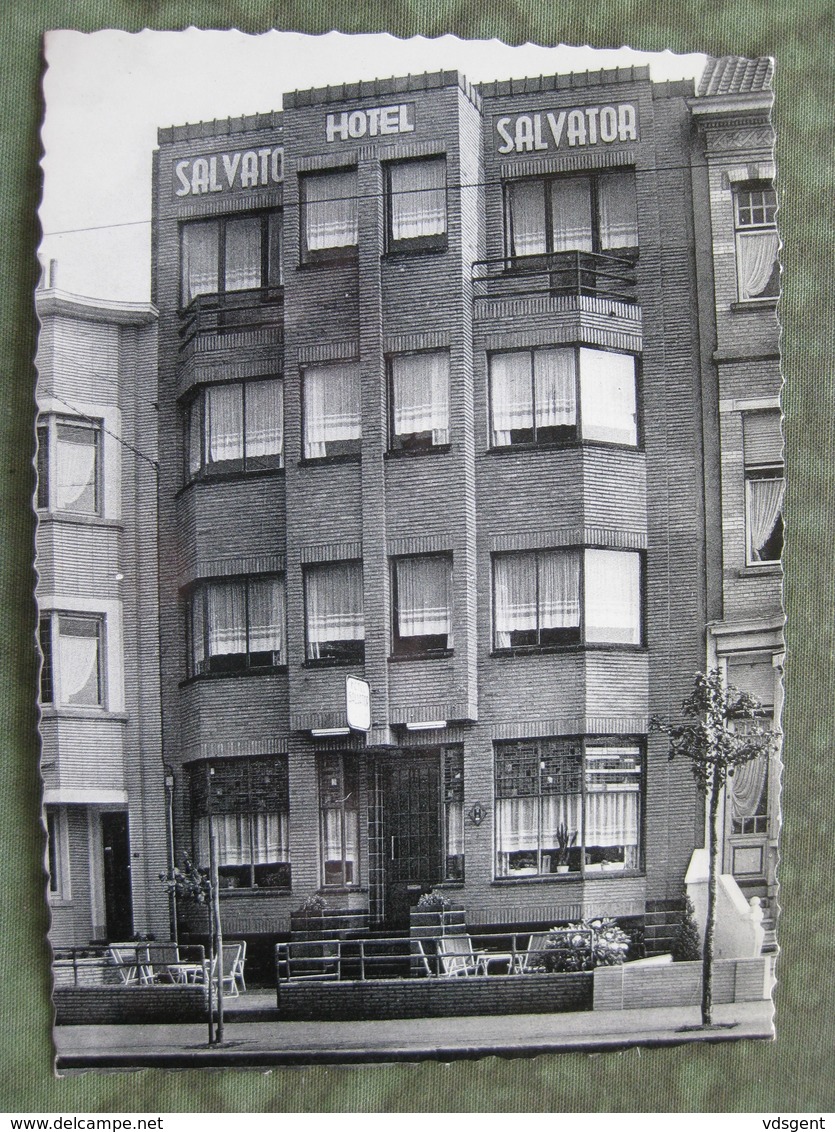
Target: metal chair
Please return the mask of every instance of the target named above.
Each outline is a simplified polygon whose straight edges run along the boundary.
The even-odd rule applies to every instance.
[[[522,974],[543,971],[543,965],[542,958],[549,932],[533,932],[529,938],[527,949],[523,952],[516,954],[510,971],[515,974]]]

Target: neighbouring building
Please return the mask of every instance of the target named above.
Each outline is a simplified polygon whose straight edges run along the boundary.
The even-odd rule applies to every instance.
[[[85,947],[95,940],[130,939],[135,932],[168,939],[171,929],[168,898],[158,878],[169,859],[160,729],[156,512],[156,310],[149,304],[128,304],[77,297],[49,286],[36,291],[36,306],[41,325],[36,363],[38,374],[37,594],[42,662],[40,691],[43,787],[48,846],[48,888],[53,948]]]
[[[767,88],[725,95],[715,68],[698,93],[690,82],[653,83],[645,67],[472,85],[454,71],[285,94],[282,112],[161,129],[154,176],[154,303],[159,312],[159,427],[163,750],[173,777],[174,848],[207,863],[209,823],[215,832],[225,930],[265,945],[288,931],[290,912],[316,892],[333,908],[362,909],[373,926],[397,932],[422,891],[441,887],[475,928],[547,925],[605,913],[643,927],[648,951],[666,950],[679,917],[687,868],[705,830],[689,766],[668,762],[666,741],[648,728],[652,715],[671,716],[709,659],[727,661],[729,676],[760,691],[761,663],[777,654],[781,622],[776,520],[779,367],[763,230],[774,240]],[[351,732],[346,721],[346,676],[370,685],[370,729]],[[740,854],[756,840],[747,816],[728,819],[728,851]],[[753,857],[736,856],[734,870],[744,883]]]

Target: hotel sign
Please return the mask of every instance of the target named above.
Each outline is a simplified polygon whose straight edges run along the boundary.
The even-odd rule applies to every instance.
[[[248,190],[273,186],[283,181],[283,147],[266,146],[262,148],[219,153],[180,160],[174,166],[175,182],[174,186],[175,196],[180,198],[208,194],[231,194]]]
[[[555,151],[568,148],[632,141],[638,141],[638,116],[634,104],[616,104],[538,112],[501,117],[494,123],[500,142],[496,150],[501,154]]]
[[[408,103],[389,106],[375,107],[369,109],[328,113],[325,122],[325,135],[328,143],[372,137],[410,133],[415,131],[415,104]]]
[[[349,676],[346,680],[346,713],[348,726],[353,729],[368,732],[371,726],[370,685],[365,680]]]

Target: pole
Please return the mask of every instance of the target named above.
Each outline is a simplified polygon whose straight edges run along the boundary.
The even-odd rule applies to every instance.
[[[211,898],[211,914],[215,955],[210,965],[210,1003],[213,987],[215,970],[217,973],[217,1025],[215,1039],[215,1044],[222,1044],[224,1036],[223,956],[223,943],[220,910],[216,843],[212,810],[211,779],[214,771],[209,768],[209,788],[207,809],[208,814]]]
[[[710,786],[709,825],[709,865],[706,925],[703,955],[702,990],[702,1026],[712,1025],[712,981],[718,875],[718,845],[717,822],[721,785],[716,768],[714,765]]]

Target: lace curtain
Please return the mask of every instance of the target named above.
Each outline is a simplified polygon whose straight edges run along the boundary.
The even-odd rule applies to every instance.
[[[513,632],[557,628],[573,628],[579,625],[579,558],[574,551],[560,551],[551,553],[502,555],[494,559],[495,615],[496,648],[507,648],[511,646]]]
[[[99,626],[97,621],[62,617],[59,620],[58,659],[61,700],[64,704],[95,706],[100,703],[99,671]]]
[[[209,465],[213,464],[243,460],[243,405],[242,386],[238,383],[225,385],[212,385],[205,388],[205,428],[207,461]]]
[[[218,866],[245,866],[251,864],[270,864],[289,862],[289,825],[286,813],[263,813],[253,814],[240,813],[236,814],[218,814],[212,816]],[[206,866],[209,860],[208,827],[208,816],[201,816],[197,822],[199,860]]]
[[[304,225],[307,250],[312,252],[322,250],[356,245],[358,240],[357,182],[355,171],[304,177]]]
[[[246,453],[247,459],[283,454],[283,382],[279,380],[251,382],[246,387]]]
[[[509,217],[512,240],[512,255],[519,256],[546,253],[545,211],[545,187],[543,181],[521,181],[510,183],[507,188]]]
[[[764,549],[774,531],[781,514],[785,488],[785,481],[782,477],[771,479],[749,479],[747,484],[748,492],[748,517],[751,561],[756,562],[763,561]]]
[[[393,241],[438,235],[446,232],[446,164],[444,159],[394,164],[390,166],[391,214],[391,233]]]
[[[327,443],[332,442],[360,439],[361,435],[361,406],[359,368],[355,363],[335,366],[309,367],[304,374],[304,453],[306,458],[321,458],[327,455]]]
[[[402,637],[448,635],[450,631],[449,589],[450,573],[449,559],[437,557],[397,559],[396,565],[398,633]]]
[[[284,579],[279,577],[250,578],[248,583],[249,613],[249,653],[261,653],[265,652],[277,654],[279,658],[278,663],[283,663],[286,659],[285,626],[285,590]]]
[[[600,243],[604,251],[612,249],[638,247],[638,235],[637,208],[634,171],[629,170],[599,175],[597,185]]]
[[[551,193],[553,240],[553,251],[592,251],[592,232],[590,182],[587,177],[572,177],[551,181]]]
[[[305,581],[307,636],[309,657],[316,660],[320,655],[320,645],[332,641],[364,640],[363,596],[362,589],[362,569],[360,563],[340,563],[308,568]]]
[[[219,230],[217,221],[206,221],[186,224],[182,230],[181,264],[182,280],[182,304],[187,305],[196,297],[203,294],[215,294],[219,291],[218,280],[218,240]]]
[[[231,292],[260,288],[262,280],[262,222],[260,217],[247,217],[235,219],[228,219],[225,228],[225,292]]]
[[[449,440],[449,356],[445,353],[432,353],[395,358],[392,364],[393,398],[393,422],[394,432],[397,437],[431,432],[433,445],[447,444]]]
[[[69,510],[86,513],[95,513],[97,509],[97,468],[98,432],[90,427],[56,424],[57,505],[57,510]]]
[[[243,582],[216,582],[207,586],[208,643],[209,656],[235,655],[246,653],[246,605],[245,586]]]
[[[759,298],[777,291],[769,286],[773,275],[779,247],[779,241],[776,231],[738,232],[737,241],[737,262],[740,296],[741,301]]]
[[[526,351],[495,354],[490,359],[492,426],[492,446],[507,446],[512,442],[512,431],[537,429],[574,425],[576,421],[575,374],[575,355],[572,349]]]

